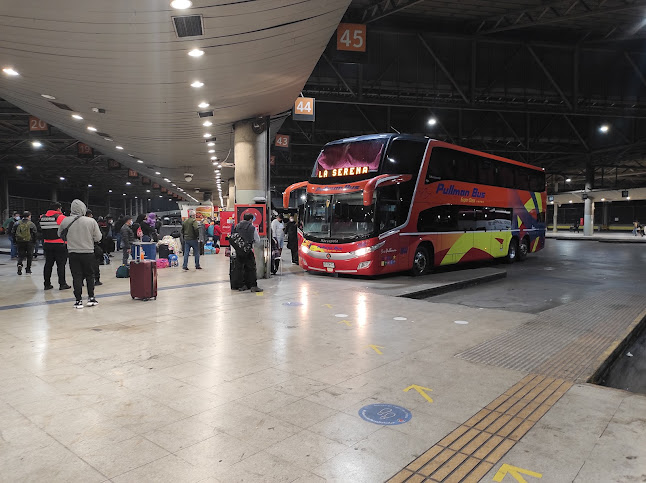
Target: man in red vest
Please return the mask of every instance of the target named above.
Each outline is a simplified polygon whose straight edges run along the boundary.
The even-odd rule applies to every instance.
[[[57,265],[58,281],[60,290],[70,289],[72,287],[66,283],[65,272],[65,268],[68,257],[67,244],[58,235],[58,227],[65,218],[61,211],[61,204],[55,201],[50,205],[50,209],[40,218],[40,223],[43,236],[43,249],[45,256],[44,279],[44,289],[49,290],[53,288],[51,281],[51,276],[54,263]]]

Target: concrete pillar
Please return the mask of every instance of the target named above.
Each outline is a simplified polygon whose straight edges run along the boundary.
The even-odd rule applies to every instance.
[[[558,215],[558,203],[555,202],[553,205],[553,228],[552,230],[555,234],[558,230],[557,231]]]
[[[232,178],[228,180],[228,182],[229,194],[227,198],[227,200],[226,209],[230,211],[234,209],[235,201],[235,182],[234,178]]]
[[[254,204],[254,198],[264,198],[269,204],[268,193],[268,171],[269,159],[268,132],[267,128],[258,135],[252,130],[252,121],[241,121],[234,124],[234,151],[235,173],[235,204]],[[261,237],[263,249],[253,250],[256,256],[257,274],[258,278],[268,278],[269,274],[268,265],[268,237]]]
[[[134,215],[133,204],[133,200],[131,197],[130,201],[130,205],[129,208],[130,208],[129,212],[132,217]]]
[[[54,202],[58,201],[57,191],[56,187],[52,187],[51,196],[51,201]]]
[[[590,236],[593,234],[594,226],[594,211],[593,200],[589,197],[584,200],[584,228],[583,232],[584,236]],[[586,165],[586,173],[585,192],[588,193],[593,189],[594,177],[594,170],[591,162],[588,158]]]
[[[602,225],[608,228],[610,224],[610,217],[609,206],[610,206],[608,202],[603,202],[602,207]]]
[[[123,200],[123,213],[124,215],[128,215],[127,208],[127,202],[125,198]]]

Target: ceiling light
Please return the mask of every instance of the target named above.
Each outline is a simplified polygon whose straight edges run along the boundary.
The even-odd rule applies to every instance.
[[[198,106],[200,108],[205,108],[209,107],[209,103],[205,102],[201,102]]]
[[[149,193],[152,191],[149,189],[147,189],[146,192]]]
[[[212,137],[212,134],[208,133],[206,133],[202,136],[205,138],[209,138]]]
[[[159,195],[159,198],[162,198],[162,195]]]
[[[87,129],[88,130],[94,132],[98,131],[96,130],[98,129],[92,126],[88,126]]]
[[[83,117],[81,115],[77,114],[72,114],[72,118],[76,119],[77,120],[83,120]]]
[[[605,202],[605,198],[601,198],[602,203],[604,200]]]
[[[123,196],[126,196],[126,193],[123,193]]]
[[[573,200],[569,200],[569,203],[573,203]]]
[[[111,142],[113,141],[113,139],[109,137],[104,137],[104,140]]]
[[[213,142],[209,142],[208,141],[207,146],[211,147],[215,146],[215,143]]]
[[[428,125],[431,126],[432,126],[436,125],[437,121],[437,119],[433,117],[431,117],[428,121]]]
[[[211,149],[208,151],[210,154],[215,153],[215,150],[213,149]]]
[[[139,197],[137,196],[133,197],[136,199]]]
[[[131,185],[131,182],[127,181],[129,182],[126,182],[126,185],[129,186]]]
[[[213,123],[212,122],[207,120],[203,124],[203,126],[207,127],[212,126]]]
[[[65,177],[60,177],[58,178],[62,181],[65,181]]]
[[[19,73],[12,68],[8,67],[7,68],[3,68],[3,72],[8,75],[11,76],[19,76]]]
[[[157,171],[154,173],[157,175],[161,175],[161,173]]]
[[[178,186],[174,183],[172,183],[172,186],[174,187]]]
[[[174,0],[172,1],[171,1],[170,5],[172,8],[181,10],[182,9],[187,9],[191,7],[193,3],[189,0]]]
[[[213,156],[212,155],[211,160],[215,160],[214,161],[218,159],[217,156]]]
[[[94,186],[92,184],[88,184],[87,187],[90,188]]]
[[[195,82],[191,83],[191,87],[198,88],[202,87],[204,84],[203,82],[199,81],[193,81]]]
[[[114,147],[118,150],[122,150],[125,149],[121,146],[118,145]]]
[[[23,166],[19,165],[18,166],[17,164],[16,169],[20,171],[21,170],[23,169]]]
[[[109,193],[113,193],[112,192],[111,188],[110,190],[108,190]]]
[[[629,196],[625,199],[629,200],[632,198]]]
[[[170,182],[170,181],[168,178],[164,178],[165,183],[166,182]]]
[[[609,125],[605,124],[604,124],[599,127],[599,131],[602,133],[607,133],[609,130]]]
[[[204,51],[199,49],[200,48],[197,48],[190,50],[188,53],[189,56],[194,57],[201,57],[204,53]]]
[[[142,160],[137,160],[137,163],[142,164],[145,162]]]
[[[51,100],[56,100],[56,97],[51,95],[45,94],[41,94],[41,97]]]
[[[42,143],[39,141],[34,141],[31,143],[34,148],[38,148],[42,147]]]
[[[566,182],[568,183],[571,182],[571,178],[566,178],[565,181]]]

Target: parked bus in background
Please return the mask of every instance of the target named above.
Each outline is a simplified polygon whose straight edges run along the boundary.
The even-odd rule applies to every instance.
[[[544,169],[420,136],[392,134],[380,134],[344,139],[327,144],[320,153],[309,180],[292,185],[285,190],[283,201],[287,208],[292,190],[306,187],[307,191],[299,250],[300,266],[309,271],[374,275],[409,270],[415,275],[425,274],[436,266],[506,257],[507,261],[524,260],[529,253],[543,249],[545,241],[546,186]]]

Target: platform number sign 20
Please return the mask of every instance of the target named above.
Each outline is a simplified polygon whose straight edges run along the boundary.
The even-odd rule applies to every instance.
[[[30,116],[29,119],[29,131],[33,132],[36,131],[48,131],[49,127],[47,123],[34,116]]]
[[[302,97],[298,97],[295,101],[294,105],[293,114],[292,116],[294,120],[299,121],[315,121],[315,102],[314,98]]]
[[[337,34],[337,50],[342,51],[366,52],[366,25],[360,24],[351,24],[343,23],[338,25]]]

